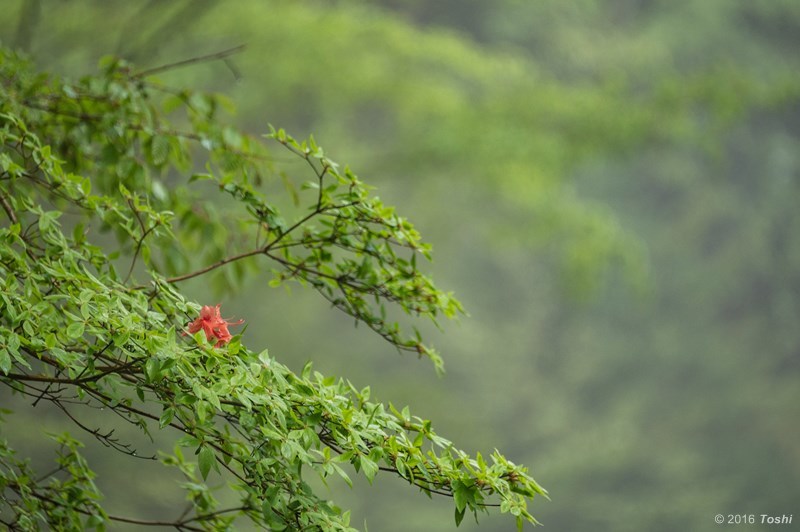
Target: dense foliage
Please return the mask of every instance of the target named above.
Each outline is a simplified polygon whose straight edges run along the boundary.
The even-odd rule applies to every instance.
[[[299,143],[280,128],[267,135],[277,150],[224,124],[219,117],[224,100],[217,96],[167,88],[121,60],[106,58],[100,74],[73,81],[35,72],[28,63],[4,49],[0,58],[0,142],[0,199],[6,220],[0,229],[0,272],[3,279],[0,361],[0,383],[34,402],[52,403],[88,437],[120,452],[120,459],[157,461],[180,470],[191,507],[170,521],[152,521],[140,516],[113,516],[105,511],[88,462],[80,453],[81,441],[65,433],[54,436],[60,445],[56,470],[40,479],[25,459],[3,442],[0,466],[4,526],[19,530],[103,528],[113,521],[155,525],[171,524],[178,529],[221,529],[243,516],[269,529],[349,529],[349,514],[316,494],[303,475],[340,476],[350,483],[345,463],[371,481],[381,471],[396,475],[428,494],[454,497],[456,522],[492,506],[535,524],[525,502],[546,492],[520,467],[499,454],[472,457],[433,431],[430,421],[370,399],[370,388],[357,389],[347,381],[313,371],[310,363],[297,375],[263,349],[249,350],[240,334],[232,337],[217,308],[187,301],[176,285],[222,268],[235,270],[228,282],[237,283],[247,271],[276,285],[293,281],[315,289],[332,305],[379,334],[399,350],[429,358],[441,370],[441,359],[416,330],[406,335],[396,312],[431,318],[452,317],[462,310],[457,300],[438,289],[417,267],[417,257],[429,258],[429,249],[412,225],[375,197],[353,172],[329,159],[312,138]],[[147,435],[154,431],[172,431],[175,445],[149,457],[88,413],[106,408]],[[210,486],[220,475],[238,495],[236,506],[220,507]],[[260,189],[281,182],[293,214],[282,215],[279,205]],[[308,180],[282,170],[275,152],[303,162]]]

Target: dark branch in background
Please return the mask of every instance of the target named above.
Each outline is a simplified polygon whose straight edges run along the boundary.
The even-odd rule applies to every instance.
[[[165,2],[161,0],[149,0],[130,20],[120,34],[117,49],[117,53],[139,63],[139,58],[148,58],[155,57],[160,49],[164,48],[166,43],[184,35],[183,29],[193,24],[218,2],[214,0],[185,0],[180,7],[169,16],[162,10],[173,8],[178,2]]]
[[[21,9],[13,45],[17,48],[29,51],[33,35],[40,21],[42,12],[41,0],[27,0],[21,3]]]
[[[143,70],[133,74],[132,78],[136,79],[154,75],[158,73],[167,71],[182,67],[189,66],[199,63],[217,60],[223,60],[228,67],[231,68],[228,57],[244,50],[247,46],[243,44],[232,48],[218,52],[202,56],[192,58]],[[232,70],[237,79],[239,79],[238,70],[234,67]]]

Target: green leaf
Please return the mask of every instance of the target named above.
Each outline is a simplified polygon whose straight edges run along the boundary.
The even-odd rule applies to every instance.
[[[10,332],[8,337],[6,340],[7,347],[13,355],[17,355],[21,344],[19,338],[19,337],[16,333]]]
[[[457,510],[463,512],[467,505],[467,503],[470,498],[469,488],[468,490],[462,481],[456,481],[452,483],[452,487],[453,495]]]
[[[157,135],[152,137],[150,145],[151,159],[152,163],[156,166],[162,166],[167,160],[170,153],[170,144],[168,138],[162,135]]]
[[[160,417],[159,422],[159,427],[162,428],[166,427],[172,421],[175,412],[173,408],[170,407],[165,409]]]
[[[455,510],[455,523],[457,527],[461,524],[465,515],[465,510],[463,507],[460,511],[457,507]]]
[[[160,379],[161,361],[155,357],[151,357],[146,361],[145,366],[145,373],[149,381],[153,382]]]
[[[200,451],[198,455],[198,461],[199,469],[203,479],[206,480],[212,466],[215,462],[215,454],[213,450],[208,446],[203,446]]]
[[[52,226],[55,221],[61,214],[60,212],[56,211],[49,211],[41,213],[39,220],[39,226],[40,230],[44,232],[48,230]]]
[[[406,478],[407,478],[406,466],[405,461],[402,457],[398,457],[395,462],[395,466],[397,470],[401,477]]]
[[[31,370],[31,367],[26,357],[19,352],[20,344],[19,336],[15,333],[11,332],[8,337],[6,341],[6,349],[7,353],[12,357],[20,364],[25,367]]]
[[[79,295],[78,298],[81,303],[86,303],[90,301],[94,298],[96,293],[92,290],[87,289],[83,289]]]
[[[82,337],[85,330],[85,326],[83,322],[73,322],[67,327],[66,332],[67,336],[72,339],[77,339]]]
[[[307,361],[303,368],[302,367],[301,375],[302,379],[306,380],[309,379],[312,369],[313,365],[311,361]]]
[[[11,360],[10,356],[8,352],[4,347],[0,351],[0,370],[5,374],[9,374],[11,367]]]
[[[352,489],[353,485],[352,481],[349,476],[342,468],[335,464],[332,464],[334,469],[336,472],[348,485]]]
[[[208,173],[193,173],[189,180],[190,184],[191,183],[195,181],[202,180],[213,180],[214,176]]]
[[[378,464],[373,461],[366,456],[362,455],[360,458],[360,465],[366,478],[371,484],[374,478],[379,470]]]

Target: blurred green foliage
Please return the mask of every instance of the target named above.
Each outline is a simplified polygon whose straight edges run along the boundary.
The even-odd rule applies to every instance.
[[[294,359],[285,362],[298,369],[309,358],[323,371],[370,383],[377,395],[442,420],[440,429],[475,449],[503,448],[513,460],[528,463],[554,496],[536,516],[553,530],[712,530],[715,513],[791,513],[800,474],[798,360],[800,353],[800,250],[797,245],[799,181],[800,7],[792,0],[578,1],[497,2],[388,0],[323,2],[250,1],[155,4],[42,2],[38,23],[24,40],[10,15],[2,32],[19,38],[42,64],[71,73],[90,71],[101,55],[115,50],[143,65],[158,65],[247,43],[247,50],[229,61],[198,65],[161,75],[162,82],[222,89],[236,102],[242,127],[261,133],[270,121],[315,137],[333,153],[341,153],[393,203],[410,216],[436,248],[435,279],[457,292],[472,316],[436,339],[449,371],[441,382],[403,357],[372,356],[384,348],[342,327],[348,323],[315,313],[312,300],[248,286],[243,297],[229,299],[235,315],[262,316],[264,327],[247,333]],[[389,482],[376,494],[333,487],[337,497],[374,530],[451,528],[451,515],[433,503],[428,513]],[[488,518],[479,528],[505,530],[505,523]]]

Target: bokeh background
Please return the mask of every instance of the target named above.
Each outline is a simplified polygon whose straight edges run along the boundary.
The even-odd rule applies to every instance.
[[[800,3],[792,0],[512,0],[240,1],[2,0],[0,41],[27,51],[41,67],[76,78],[93,71],[102,55],[119,54],[144,69],[247,44],[246,50],[224,61],[203,62],[158,76],[164,84],[223,92],[239,111],[228,120],[253,134],[267,133],[269,123],[302,137],[311,133],[333,159],[346,164],[414,222],[434,248],[434,263],[425,266],[440,287],[458,294],[470,316],[426,332],[444,357],[447,374],[439,379],[429,362],[402,355],[307,291],[268,288],[268,275],[236,281],[237,290],[214,291],[205,281],[182,286],[199,303],[223,302],[224,315],[246,318],[245,343],[254,350],[265,349],[296,370],[310,359],[318,370],[371,387],[373,396],[433,420],[435,430],[470,452],[500,450],[513,461],[526,464],[553,500],[536,499],[530,510],[550,530],[718,530],[715,514],[798,514],[780,530],[800,529],[800,28]],[[354,526],[374,531],[453,530],[452,500],[429,499],[399,479],[379,475],[374,486],[334,484],[319,488],[352,513]],[[176,481],[156,467],[89,445],[89,456],[112,513],[157,518],[176,514]],[[42,432],[66,429],[54,414],[1,392],[0,404],[15,411],[4,435],[48,462]],[[461,523],[464,530],[511,530],[514,521],[494,514]],[[290,177],[303,171],[275,153],[277,166]],[[759,522],[736,530],[773,530]],[[142,453],[164,444],[157,435],[155,444],[142,443]]]

